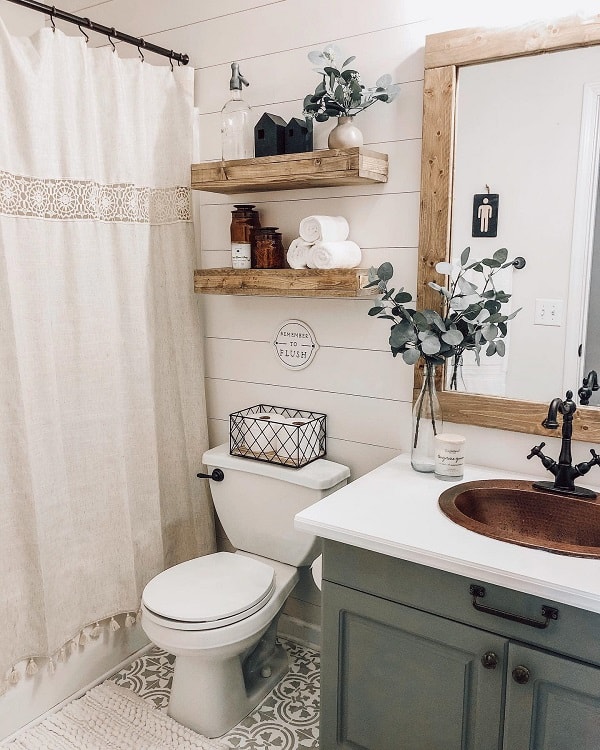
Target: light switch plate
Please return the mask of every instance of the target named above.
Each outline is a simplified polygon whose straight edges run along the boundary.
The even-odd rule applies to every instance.
[[[534,325],[561,326],[563,319],[563,300],[559,299],[535,299],[535,310]]]

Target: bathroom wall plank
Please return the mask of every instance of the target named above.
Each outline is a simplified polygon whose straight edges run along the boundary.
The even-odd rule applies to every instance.
[[[395,0],[381,0],[377,2],[354,4],[350,13],[346,0],[329,0],[328,4],[317,0],[288,0],[281,2],[205,21],[200,36],[196,24],[177,28],[170,26],[171,31],[147,35],[155,44],[166,44],[188,50],[193,65],[197,68],[228,63],[234,60],[256,57],[298,47],[313,46],[318,47],[336,39],[398,26],[423,20],[428,16],[421,0],[406,0],[400,3]]]
[[[43,28],[46,24],[46,17],[42,14],[23,7],[3,2],[0,11],[0,17],[4,23],[8,31],[15,36],[29,36],[35,33],[38,29]]]
[[[423,38],[426,30],[423,22],[384,29],[368,34],[361,34],[340,40],[339,45],[346,57],[354,54],[357,59],[351,64],[359,70],[364,85],[372,85],[384,73],[390,73],[394,82],[400,83],[423,80]],[[271,54],[255,55],[246,60],[237,58],[244,75],[250,82],[250,86],[244,89],[244,99],[253,107],[277,101],[303,100],[308,93],[312,93],[320,78],[314,71],[314,66],[307,58],[308,52],[315,48],[312,44],[308,46],[279,51]],[[195,92],[195,102],[201,114],[219,112],[223,105],[231,73],[230,64],[227,62],[221,65],[214,65],[196,70]],[[380,55],[372,56],[373,45],[382,51]],[[388,105],[377,104],[373,109],[383,108]]]
[[[420,139],[422,127],[422,106],[423,84],[422,80],[403,84],[398,98],[389,105],[375,105],[360,114],[356,121],[363,134],[365,146],[375,149],[375,145],[410,139]],[[199,115],[200,130],[199,161],[217,160],[221,158],[220,129],[220,114],[215,113]],[[253,122],[257,121],[264,111],[277,114],[287,121],[294,116],[302,117],[302,99],[281,102],[275,97],[271,102],[266,102],[254,108],[252,114]],[[327,136],[336,122],[331,120],[325,123],[316,123],[314,134],[314,149],[327,148]],[[387,147],[380,149],[387,153]]]
[[[350,480],[352,481],[375,469],[403,452],[408,452],[408,446],[404,449],[384,447],[346,440],[341,440],[327,435],[327,453],[326,458],[348,466],[351,472]],[[229,442],[229,420],[210,418],[208,423],[210,445],[214,446]]]
[[[201,253],[201,260],[198,264],[198,268],[208,269],[226,267],[231,267],[231,250],[224,250],[222,251],[209,251]],[[212,295],[201,295],[205,298],[212,298]]]
[[[328,391],[343,394],[393,400],[398,399],[411,400],[413,385],[413,369],[384,351],[329,347],[321,347],[309,367],[296,371],[290,371],[281,364],[270,342],[209,338],[205,340],[206,376],[215,379],[236,380],[284,387],[289,385],[299,389]]]
[[[328,437],[404,451],[409,449],[412,405],[407,401],[378,399],[297,388],[288,385],[282,386],[207,378],[206,387],[208,415],[210,419],[220,419],[228,421],[230,413],[260,403],[311,410],[327,414]]]
[[[282,232],[284,244],[288,245],[298,234],[298,228],[302,218],[315,214],[341,215],[347,218],[352,229],[351,237],[361,248],[378,247],[412,247],[418,245],[419,194],[415,192],[396,195],[370,195],[334,198],[323,200],[310,199],[285,202],[256,202],[261,215],[262,226],[278,226]],[[202,250],[223,250],[230,246],[229,230],[231,219],[231,205],[205,205],[201,207],[200,220],[201,244]]]
[[[83,15],[88,16],[92,10],[97,8],[102,5],[109,5],[114,7],[116,3],[112,0],[87,0],[87,2],[80,0],[61,0],[59,7],[63,10],[79,15]]]
[[[204,23],[213,19],[224,18],[237,13],[250,11],[255,8],[274,4],[285,0],[201,0],[177,0],[177,2],[148,2],[148,0],[110,0],[106,2],[94,2],[93,0],[83,3],[79,0],[63,0],[58,7],[80,15],[88,16],[99,23],[130,33],[135,36],[141,36],[155,43],[160,44],[150,37],[156,33],[189,25],[198,32],[202,30]]]
[[[250,296],[197,295],[202,298],[205,335],[210,338],[238,339],[264,341],[270,340],[280,322],[290,318],[297,318],[307,323],[313,330],[321,346],[328,346],[389,351],[386,324],[369,316],[368,311],[373,304],[373,300],[347,299],[278,298]],[[378,258],[364,252],[363,257],[373,262],[365,263],[365,267],[378,265],[387,260],[393,262],[398,280],[397,288],[403,285],[399,277],[403,275],[412,282],[414,275],[415,256],[413,248],[395,249],[377,250]],[[352,320],[352,325],[340,326],[340,320]],[[245,323],[240,326],[241,319]]]

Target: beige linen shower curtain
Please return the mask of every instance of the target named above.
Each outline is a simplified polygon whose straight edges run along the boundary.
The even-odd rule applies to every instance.
[[[193,70],[119,58],[110,48],[88,49],[83,38],[43,29],[31,39],[10,37],[0,19],[0,692],[22,675],[26,664],[30,673],[65,656],[70,641],[97,635],[100,626],[133,623],[144,583],[167,566],[214,549],[214,527],[205,485],[195,478],[207,441],[200,323],[192,289],[194,247],[189,185],[193,116]]]

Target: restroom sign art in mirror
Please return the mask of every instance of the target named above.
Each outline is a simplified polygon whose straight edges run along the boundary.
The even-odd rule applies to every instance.
[[[273,344],[277,357],[284,366],[293,370],[299,370],[308,366],[314,358],[319,347],[314,333],[306,323],[298,320],[288,320],[280,325],[273,340]]]

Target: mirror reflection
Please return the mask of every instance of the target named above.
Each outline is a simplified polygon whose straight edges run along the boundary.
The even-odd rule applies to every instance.
[[[528,263],[521,271],[510,266],[497,281],[498,287],[511,296],[511,310],[522,309],[506,336],[505,356],[482,356],[480,367],[465,352],[460,375],[452,385],[458,390],[532,401],[548,401],[569,389],[582,390],[580,403],[600,406],[600,392],[596,375],[600,370],[600,298],[594,291],[600,289],[600,213],[596,209],[598,191],[600,71],[600,48],[590,47],[463,67],[458,72],[451,236],[451,259],[456,259],[468,245],[473,259],[489,257],[500,248],[507,248],[510,257],[523,256]],[[447,372],[446,388],[450,390],[452,373]]]

